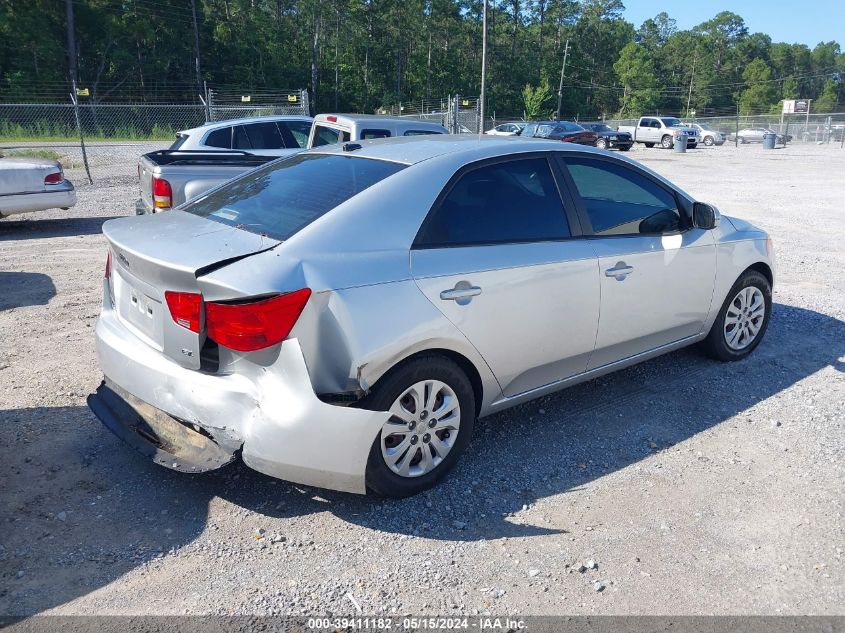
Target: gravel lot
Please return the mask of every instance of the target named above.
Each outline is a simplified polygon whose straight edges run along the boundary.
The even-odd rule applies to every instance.
[[[768,152],[759,147],[706,148],[680,155],[637,147],[631,154],[699,197],[767,229],[774,238],[779,267],[772,324],[761,347],[745,361],[725,366],[686,349],[486,419],[454,474],[434,491],[408,500],[388,501],[293,486],[236,466],[199,477],[175,473],[146,462],[104,429],[86,407],[85,397],[101,382],[91,335],[99,309],[105,243],[100,233],[103,220],[131,213],[137,193],[135,167],[138,154],[154,147],[131,145],[91,148],[95,185],[88,185],[78,168],[67,171],[78,186],[79,203],[73,210],[43,212],[0,222],[0,614],[278,614],[356,614],[351,595],[365,613],[466,614],[845,614],[845,572],[843,568],[845,480],[845,255],[845,152],[837,146],[802,145]]]

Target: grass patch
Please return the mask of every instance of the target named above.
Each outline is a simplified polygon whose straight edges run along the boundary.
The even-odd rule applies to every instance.
[[[9,157],[21,157],[40,158],[56,160],[61,160],[64,156],[53,150],[49,149],[15,149],[3,151],[2,155]]]

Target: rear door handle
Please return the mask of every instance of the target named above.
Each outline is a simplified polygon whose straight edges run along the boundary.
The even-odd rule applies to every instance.
[[[440,296],[441,300],[453,300],[460,305],[464,305],[470,302],[472,297],[480,295],[483,290],[479,287],[470,285],[466,282],[459,282],[454,288],[441,291]]]
[[[605,271],[605,276],[614,278],[619,281],[623,281],[627,275],[633,272],[634,268],[625,264],[625,262],[618,262],[615,266]]]

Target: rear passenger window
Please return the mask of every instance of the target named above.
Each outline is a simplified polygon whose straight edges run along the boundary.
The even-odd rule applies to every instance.
[[[443,133],[438,131],[432,130],[406,130],[403,135],[406,136],[431,135],[436,134],[441,134]]]
[[[515,160],[492,164],[469,171],[457,180],[439,204],[430,212],[415,243],[415,247],[426,248],[556,240],[569,237],[570,233],[561,199],[548,163],[545,158]]]
[[[281,149],[285,147],[282,137],[275,122],[263,122],[244,126],[247,135],[252,149]]]
[[[233,136],[232,149],[249,150],[253,149],[244,126],[233,126]]]
[[[651,180],[624,165],[595,159],[567,158],[565,163],[574,182],[592,226],[593,233],[598,236],[611,236],[645,234],[658,234],[676,232],[682,229],[681,216],[674,196]]]
[[[311,126],[310,122],[306,121],[291,121],[281,122],[277,123],[285,143],[285,147],[294,149],[307,147]]]
[[[226,149],[231,149],[231,141],[232,127],[226,127],[211,132],[207,137],[204,144],[207,146]]]
[[[387,138],[391,136],[391,134],[388,130],[378,129],[367,129],[362,131],[360,137],[361,140]]]

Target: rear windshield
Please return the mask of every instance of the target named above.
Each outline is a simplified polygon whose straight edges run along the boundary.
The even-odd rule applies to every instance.
[[[185,205],[182,210],[218,222],[281,240],[287,239],[318,218],[369,187],[403,169],[404,165],[378,160],[334,155],[298,154],[291,157],[270,163],[234,180],[205,196]]]

